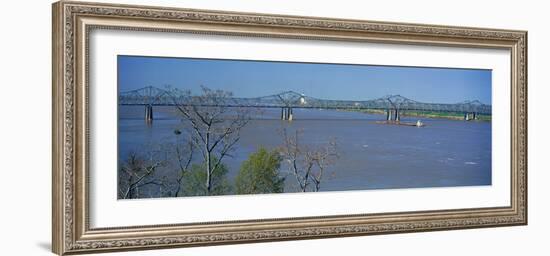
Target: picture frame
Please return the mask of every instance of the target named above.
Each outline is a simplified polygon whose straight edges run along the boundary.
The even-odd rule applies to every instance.
[[[53,99],[52,142],[52,251],[60,255],[82,253],[242,243],[382,234],[522,225],[527,225],[527,31],[477,28],[307,17],[156,7],[61,1],[53,4],[53,26],[52,95]],[[509,139],[509,172],[508,205],[495,205],[483,207],[422,210],[410,210],[366,213],[311,215],[287,217],[272,217],[253,219],[229,219],[222,221],[185,222],[99,227],[92,227],[95,200],[90,192],[97,180],[90,179],[92,150],[90,145],[95,143],[90,135],[93,131],[90,102],[103,95],[90,93],[90,68],[95,60],[90,54],[91,33],[98,30],[150,32],[159,37],[168,34],[216,35],[232,37],[289,40],[297,40],[305,44],[313,42],[334,42],[373,43],[386,45],[436,47],[454,47],[458,49],[496,49],[509,51],[509,100],[509,133],[504,135]]]

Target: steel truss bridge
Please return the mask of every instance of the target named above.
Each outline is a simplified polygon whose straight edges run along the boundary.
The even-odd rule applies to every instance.
[[[437,103],[425,103],[409,99],[399,95],[390,95],[375,99],[355,101],[353,100],[334,100],[322,99],[311,97],[292,91],[288,91],[277,94],[259,97],[245,98],[234,97],[225,99],[212,104],[207,102],[199,103],[195,100],[192,100],[192,96],[185,92],[177,89],[167,90],[151,86],[138,89],[119,93],[118,102],[119,105],[138,105],[145,106],[145,116],[146,120],[153,120],[153,106],[173,106],[177,104],[185,104],[190,101],[190,105],[207,107],[211,106],[266,108],[281,108],[281,119],[286,120],[292,120],[294,108],[336,109],[357,110],[383,110],[386,115],[387,120],[399,121],[403,111],[451,112],[454,113],[464,113],[464,120],[469,120],[476,119],[478,115],[491,115],[491,105],[484,104],[476,100],[451,104]]]

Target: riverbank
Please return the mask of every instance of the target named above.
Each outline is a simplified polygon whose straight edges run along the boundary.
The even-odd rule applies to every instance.
[[[437,118],[455,120],[463,120],[465,116],[461,113],[445,112],[420,111],[419,111],[401,111],[401,117],[414,117],[433,118]],[[385,114],[385,110],[369,109],[358,109],[356,110],[346,110],[349,111],[372,114]],[[477,120],[469,120],[472,121],[482,121],[491,122],[491,115],[477,115]]]

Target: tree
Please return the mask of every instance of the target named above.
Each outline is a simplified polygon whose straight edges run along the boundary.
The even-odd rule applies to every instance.
[[[184,121],[189,123],[194,143],[196,147],[202,154],[205,166],[204,171],[205,173],[204,180],[207,196],[213,191],[213,175],[220,167],[224,158],[228,155],[240,138],[239,133],[242,128],[248,123],[249,119],[248,111],[244,108],[228,108],[227,106],[232,100],[232,93],[221,90],[212,90],[202,86],[202,94],[197,96],[191,95],[191,91],[177,92],[173,93],[176,107],[179,113],[184,117]]]
[[[176,161],[177,159],[178,176],[176,180],[176,187],[172,196],[177,197],[181,195],[182,185],[182,181],[186,175],[190,168],[193,159],[195,148],[194,144],[190,138],[189,140],[185,141],[185,139],[182,143],[176,142],[176,144],[171,146],[175,155]],[[182,136],[181,130],[175,130],[174,133],[178,138]]]
[[[196,196],[219,195],[223,195],[231,193],[231,186],[226,177],[228,170],[224,164],[220,164],[216,170],[211,176],[211,189],[209,192],[204,182],[207,173],[205,170],[205,164],[193,164],[189,170],[183,174],[182,191],[183,195],[188,196]]]
[[[314,187],[309,190],[319,192],[324,173],[329,166],[333,164],[338,157],[337,150],[337,146],[335,140],[329,140],[326,144],[317,146],[313,148],[302,145],[299,142],[299,137],[302,132],[301,130],[296,130],[294,135],[288,135],[287,129],[282,129],[282,135],[284,141],[280,151],[284,159],[287,163],[289,173],[294,176],[301,192],[306,192],[313,182]]]
[[[309,176],[314,185],[314,191],[317,192],[320,190],[321,181],[322,181],[324,173],[327,167],[333,164],[338,156],[336,150],[336,145],[335,141],[330,141],[325,145],[321,147],[311,150],[306,153],[306,161],[310,174]]]
[[[248,160],[244,161],[235,182],[236,194],[252,194],[275,193],[279,193],[283,192],[285,179],[279,176],[279,170],[282,159],[278,151],[275,150],[269,151],[262,147],[249,156]]]
[[[161,191],[158,193],[162,194],[162,189],[165,188],[165,179],[157,177],[156,173],[158,169],[163,163],[162,161],[154,160],[152,156],[148,161],[134,153],[130,153],[127,160],[121,164],[119,169],[118,186],[118,199],[130,199],[143,197],[139,190],[147,186],[155,185],[159,187]]]

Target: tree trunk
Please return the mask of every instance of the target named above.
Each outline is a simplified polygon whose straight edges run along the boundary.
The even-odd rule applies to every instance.
[[[317,182],[316,180],[315,185],[315,192],[318,192],[320,189],[320,181]]]
[[[205,146],[206,152],[205,156],[206,172],[206,194],[207,196],[210,194],[211,188],[212,172],[211,167],[212,169],[211,162],[211,153],[209,147],[209,135],[207,132],[206,137],[206,141]]]

